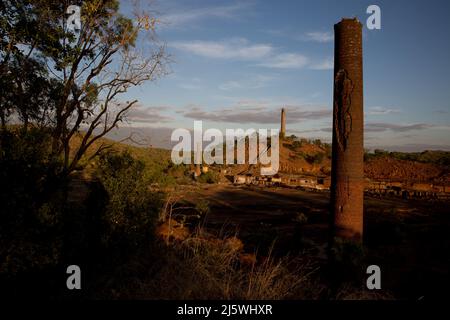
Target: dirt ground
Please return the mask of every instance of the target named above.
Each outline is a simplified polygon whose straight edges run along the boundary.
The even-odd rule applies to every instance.
[[[382,288],[393,294],[394,298],[407,299],[421,299],[448,298],[450,254],[450,212],[448,203],[421,202],[394,198],[378,199],[366,197],[364,212],[364,245],[367,263],[379,265],[382,271]],[[184,196],[185,200],[194,204],[205,200],[209,203],[210,211],[202,222],[209,231],[223,236],[236,235],[243,240],[247,252],[256,252],[260,255],[265,255],[272,244],[277,255],[307,254],[318,261],[325,261],[328,235],[328,215],[329,192],[309,192],[295,189],[279,188],[265,188],[248,186],[209,185],[187,192]]]

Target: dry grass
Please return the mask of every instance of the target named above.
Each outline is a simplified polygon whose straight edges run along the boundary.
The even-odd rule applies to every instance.
[[[315,264],[302,256],[277,258],[271,255],[265,256],[245,252],[243,243],[236,236],[218,238],[199,229],[184,239],[172,238],[167,243],[167,239],[161,239],[150,252],[145,253],[116,269],[113,274],[106,275],[99,285],[102,289],[100,297],[110,299],[209,300],[313,300],[321,299],[330,300],[391,300],[395,297],[388,292],[370,291],[363,287],[357,287],[353,284],[344,283],[335,291],[331,290],[321,278],[321,274]]]
[[[175,244],[171,249],[175,250],[178,254],[173,255],[159,279],[161,288],[169,288],[175,286],[174,290],[163,290],[162,296],[169,298],[192,299],[241,299],[245,300],[286,299],[293,295],[306,280],[311,270],[310,266],[300,265],[295,266],[287,258],[278,260],[270,256],[259,259],[255,256],[253,263],[249,264],[252,259],[242,259],[249,256],[243,252],[243,244],[235,237],[221,239],[211,238],[201,232],[197,232],[183,242]]]
[[[394,300],[394,296],[388,292],[383,290],[382,292],[375,290],[371,291],[364,287],[356,288],[349,284],[343,284],[340,288],[335,298],[337,300]]]
[[[308,278],[313,271],[312,265],[297,259],[266,257],[257,257],[249,263],[242,257],[249,256],[243,250],[244,246],[240,240],[235,237],[221,238],[213,237],[202,230],[198,230],[183,241],[174,240],[169,243],[161,241],[151,254],[154,258],[143,256],[116,271],[114,275],[109,275],[107,279],[123,279],[118,283],[102,283],[104,298],[133,299],[178,299],[182,300],[201,299],[211,299],[226,300],[230,299],[247,300],[258,300],[301,299],[302,292],[310,292],[312,288]]]

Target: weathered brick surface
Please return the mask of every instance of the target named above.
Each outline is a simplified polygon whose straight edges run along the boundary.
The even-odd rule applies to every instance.
[[[286,115],[285,110],[286,109],[282,108],[281,113],[281,121],[280,136],[283,138],[285,138],[286,130]]]
[[[363,143],[363,124],[364,120],[363,109],[363,71],[362,48],[362,24],[356,19],[344,19],[335,26],[335,59],[334,82],[333,129],[332,162],[331,205],[333,217],[334,234],[339,237],[361,240],[363,230],[363,201],[364,179],[363,158],[364,154]]]

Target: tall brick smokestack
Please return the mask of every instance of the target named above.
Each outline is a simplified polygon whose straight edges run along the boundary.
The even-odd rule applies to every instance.
[[[353,19],[343,19],[334,26],[335,34],[334,84],[333,125],[331,195],[332,220],[333,236],[346,239],[361,241],[363,232],[363,201],[364,183],[363,158],[364,154],[363,143],[363,70],[362,47],[362,24],[355,18]]]
[[[281,113],[281,121],[280,136],[281,138],[285,138],[286,128],[286,115],[285,110],[286,109],[282,108]]]

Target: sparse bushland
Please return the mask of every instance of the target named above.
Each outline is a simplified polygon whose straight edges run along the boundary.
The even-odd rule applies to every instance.
[[[293,141],[292,145],[292,149],[295,150],[301,147],[302,146],[302,142],[297,140],[296,140],[294,141]]]
[[[320,152],[313,155],[306,155],[306,158],[305,158],[309,163],[314,164],[321,164],[323,160],[325,157],[325,153]]]
[[[21,130],[2,132],[0,162],[3,168],[0,182],[2,207],[1,215],[0,278],[2,295],[69,299],[74,296],[57,281],[65,281],[54,274],[64,274],[66,266],[76,263],[80,265],[86,277],[82,298],[203,299],[307,299],[376,298],[349,284],[333,293],[329,291],[319,269],[309,259],[307,254],[290,257],[281,257],[271,253],[264,256],[245,251],[245,244],[233,236],[214,236],[197,227],[210,209],[209,204],[203,201],[192,204],[185,204],[182,198],[170,199],[170,195],[150,188],[155,183],[162,185],[168,182],[158,180],[168,168],[163,165],[148,168],[146,163],[129,151],[110,151],[99,158],[90,169],[91,180],[86,180],[79,174],[70,176],[68,180],[59,181],[52,168],[62,164],[52,162],[46,144],[47,132],[33,129],[24,134]],[[159,227],[168,225],[168,239],[160,239]],[[176,237],[170,228],[177,229]],[[269,247],[273,237],[266,242]],[[184,168],[174,169],[184,172]]]
[[[219,182],[220,178],[219,174],[213,171],[209,171],[205,173],[204,173],[197,178],[197,181],[201,183],[213,184]]]
[[[91,182],[75,177],[58,185],[65,187],[51,189],[39,189],[53,178],[51,171],[52,166],[49,160],[49,150],[45,148],[46,134],[38,130],[29,130],[24,136],[19,129],[17,135],[4,131],[1,141],[2,151],[0,161],[3,167],[9,169],[2,172],[2,202],[4,206],[1,217],[1,261],[0,278],[3,284],[1,293],[15,296],[36,295],[57,298],[71,298],[55,281],[54,273],[75,261],[89,276],[84,296],[92,298],[153,298],[282,299],[298,295],[299,290],[312,290],[308,283],[308,275],[312,270],[310,266],[289,260],[270,257],[250,265],[242,262],[243,244],[235,238],[217,238],[200,231],[187,233],[182,241],[164,242],[155,238],[155,226],[173,217],[167,216],[161,222],[158,213],[164,210],[165,194],[150,192],[149,185],[159,181],[153,179],[159,175],[146,174],[146,165],[126,151],[106,154],[98,158]],[[201,216],[207,214],[209,207],[206,202],[199,202],[192,208]],[[182,214],[172,215],[183,221]]]
[[[111,246],[116,246],[120,243],[123,246],[135,247],[140,245],[151,239],[150,235],[153,231],[158,217],[159,211],[163,203],[163,194],[150,191],[149,187],[154,181],[154,175],[145,175],[145,165],[142,161],[136,160],[127,151],[122,154],[109,154],[101,156],[98,168],[98,177],[106,192],[107,198],[106,205],[104,211],[103,218],[108,231],[103,240]]]
[[[376,149],[372,152],[366,151],[364,155],[364,160],[367,161],[374,159],[385,157],[401,160],[406,160],[443,166],[450,166],[450,152],[446,151],[429,151],[429,150],[421,152],[391,152],[384,150],[380,149]]]
[[[97,175],[91,180],[86,180],[75,174],[63,179],[58,173],[62,164],[51,157],[49,133],[45,130],[31,127],[25,132],[19,128],[7,130],[0,130],[0,191],[0,199],[2,206],[0,217],[0,294],[8,294],[14,296],[33,295],[35,290],[40,296],[59,297],[61,286],[55,283],[56,279],[55,275],[69,265],[75,262],[87,268],[96,266],[100,269],[112,261],[123,261],[129,255],[153,241],[152,232],[165,196],[159,193],[150,192],[148,187],[150,179],[145,175],[145,166],[142,162],[131,157],[128,153],[104,155],[100,160]]]
[[[94,267],[98,270],[112,262],[126,259],[127,255],[150,241],[151,229],[159,208],[158,194],[147,192],[147,182],[153,179],[165,184],[162,167],[145,167],[140,163],[125,156],[100,160],[100,171],[89,181],[83,175],[96,173],[95,161],[101,153],[109,152],[109,144],[102,138],[126,118],[127,112],[134,107],[137,101],[124,101],[121,96],[131,88],[156,79],[166,74],[167,57],[164,45],[155,39],[153,27],[143,32],[141,20],[135,25],[132,19],[121,14],[118,0],[94,1],[74,1],[71,5],[79,5],[83,13],[81,29],[76,32],[64,26],[66,22],[67,3],[59,1],[5,0],[0,6],[1,39],[0,44],[0,83],[2,90],[0,97],[0,202],[0,294],[58,297],[63,289],[56,274],[64,274],[64,267],[76,263],[87,269]],[[137,36],[149,36],[146,52],[135,48]],[[136,15],[145,14],[136,8]]]
[[[170,163],[166,170],[165,168],[165,173],[171,177],[179,179],[184,179],[190,176],[190,172],[189,167],[183,164],[177,165],[172,164],[174,163]]]
[[[0,296],[66,299],[77,297],[102,298],[211,298],[274,299],[323,297],[320,282],[315,282],[310,264],[297,258],[259,257],[245,256],[241,245],[235,239],[206,236],[203,232],[192,233],[185,228],[178,242],[158,240],[154,231],[172,216],[161,215],[168,197],[162,189],[188,181],[187,168],[170,166],[168,160],[153,150],[123,146],[110,147],[111,143],[102,138],[124,120],[137,101],[121,101],[120,96],[132,87],[158,78],[166,73],[167,57],[164,46],[152,36],[144,56],[133,50],[141,26],[121,14],[117,0],[73,2],[82,6],[83,27],[78,36],[61,26],[67,9],[62,1],[38,0],[6,1],[0,7],[0,23],[3,27],[0,45],[0,83],[3,91],[0,97]],[[81,293],[70,292],[64,288],[66,267],[74,263],[81,267],[85,286]],[[210,208],[204,203],[198,202],[192,210],[204,216]],[[207,184],[217,182],[214,173],[202,177]],[[20,126],[10,127],[14,115],[18,116]],[[186,220],[176,224],[186,228]]]
[[[329,280],[325,279],[321,268],[309,258],[307,253],[295,256],[276,257],[271,248],[267,256],[260,256],[255,253],[246,253],[244,249],[245,245],[235,236],[214,236],[200,228],[190,233],[183,232],[183,237],[174,236],[168,241],[157,240],[147,249],[139,252],[125,263],[121,264],[106,274],[101,275],[92,288],[92,297],[111,299],[164,299],[173,300],[210,299],[227,300],[231,299],[242,300],[260,300],[307,299],[338,300],[393,299],[389,293],[372,292],[352,281],[338,281],[334,290],[330,286]],[[179,222],[173,221],[171,226],[178,226]]]
[[[221,238],[213,237],[199,230],[182,241],[173,241],[168,244],[164,243],[155,243],[152,250],[130,263],[121,267],[119,271],[124,277],[111,277],[106,287],[101,279],[102,296],[107,298],[172,299],[274,299],[301,298],[317,298],[318,290],[311,282],[310,276],[315,270],[312,265],[299,259],[264,257],[256,257],[248,263],[243,252],[243,244],[235,237]],[[156,261],[150,265],[149,261]],[[152,257],[156,253],[158,257]]]

